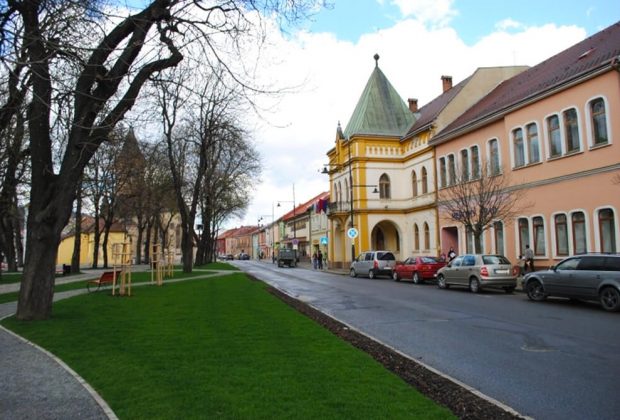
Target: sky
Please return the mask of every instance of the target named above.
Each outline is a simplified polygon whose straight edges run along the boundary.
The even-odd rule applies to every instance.
[[[223,229],[257,224],[260,217],[266,224],[293,209],[293,201],[298,205],[329,189],[328,176],[320,173],[327,161],[327,152],[334,147],[338,122],[345,128],[375,64],[373,56],[379,54],[379,66],[405,102],[409,98],[417,98],[420,108],[442,93],[441,75],[452,76],[454,86],[480,67],[519,65],[533,66],[620,20],[620,7],[617,0],[526,0],[508,1],[486,0],[329,0],[333,6],[322,10],[308,20],[283,32],[274,25],[266,41],[270,47],[261,51],[259,81],[269,81],[283,87],[296,87],[293,92],[278,99],[265,98],[258,101],[269,112],[247,116],[247,123],[261,159],[264,172],[252,181],[253,198],[244,217],[228,220]]]

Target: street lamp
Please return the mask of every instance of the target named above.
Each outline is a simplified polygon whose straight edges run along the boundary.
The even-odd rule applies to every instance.
[[[350,138],[347,138],[348,148],[348,163],[340,165],[335,165],[337,170],[341,169],[344,165],[348,166],[348,173],[350,189],[350,207],[349,211],[350,221],[350,228],[354,228],[354,197],[353,192],[354,188],[363,187],[374,187],[373,194],[379,193],[376,185],[361,185],[363,184],[355,185],[353,184],[352,169],[351,146]],[[351,242],[351,261],[355,260],[355,241],[352,237]],[[326,167],[330,165],[326,165],[320,173],[327,174],[331,174],[330,170]]]
[[[293,200],[291,201],[285,201],[281,200],[277,202],[277,207],[281,207],[281,203],[292,203],[293,205],[293,242],[295,242],[296,238],[296,214],[295,193],[295,188],[293,183]],[[294,253],[296,259],[296,250],[297,249],[293,248],[295,252]],[[295,246],[295,243],[292,244]]]

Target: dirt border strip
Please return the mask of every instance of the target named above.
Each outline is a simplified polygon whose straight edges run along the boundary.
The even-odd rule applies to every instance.
[[[270,293],[330,331],[335,335],[368,354],[390,371],[397,375],[424,395],[449,409],[461,419],[474,420],[532,419],[522,415],[508,406],[487,396],[471,387],[432,368],[362,333],[351,326],[323,313],[309,304],[303,302],[268,284],[263,282]],[[247,273],[248,278],[257,281],[262,281]]]

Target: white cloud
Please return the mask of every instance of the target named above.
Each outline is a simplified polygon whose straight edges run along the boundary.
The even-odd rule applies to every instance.
[[[254,136],[264,162],[263,182],[256,186],[254,199],[243,221],[234,221],[228,225],[256,224],[258,216],[271,214],[272,205],[279,200],[291,201],[294,182],[296,203],[302,203],[329,188],[327,176],[319,173],[327,159],[326,154],[334,145],[338,120],[345,128],[374,65],[373,54],[380,53],[379,66],[405,101],[409,97],[418,98],[421,107],[441,93],[441,75],[452,75],[455,84],[471,74],[476,68],[485,66],[534,65],[586,37],[586,31],[575,26],[558,26],[551,24],[538,27],[517,28],[509,33],[499,30],[480,39],[476,44],[468,46],[451,27],[426,26],[426,19],[404,19],[391,27],[361,36],[356,43],[341,41],[332,34],[301,32],[286,40],[277,32],[271,33],[272,48],[264,52],[263,61],[272,64],[262,67],[262,78],[273,80],[284,86],[294,86],[306,81],[298,92],[285,96],[266,117],[269,122],[257,121]],[[397,1],[405,11],[415,12],[414,2]],[[274,208],[276,218],[290,210],[291,203],[288,207]],[[435,1],[440,4],[451,6],[452,1]],[[270,101],[263,99],[265,105]]]
[[[454,0],[392,0],[392,3],[399,8],[404,18],[412,17],[426,24],[433,26],[444,26],[454,17],[459,13],[453,7]]]
[[[523,28],[523,24],[519,22],[509,18],[507,18],[496,23],[495,25],[495,29],[499,31],[505,31],[509,29],[518,29]]]

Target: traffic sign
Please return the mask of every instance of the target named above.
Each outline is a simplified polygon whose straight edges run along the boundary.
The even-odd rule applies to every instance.
[[[320,244],[323,245],[327,245],[328,243],[328,237],[326,236],[324,236],[320,238]]]
[[[347,232],[347,236],[352,239],[355,239],[358,235],[359,232],[358,231],[356,228],[349,228]]]

